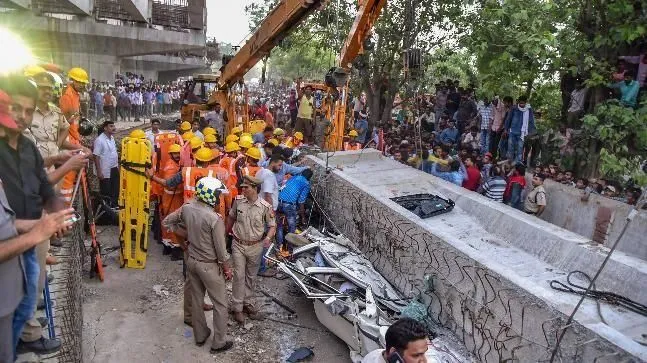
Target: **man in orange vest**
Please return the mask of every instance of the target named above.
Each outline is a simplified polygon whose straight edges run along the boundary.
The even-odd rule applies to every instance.
[[[348,135],[349,140],[343,143],[344,151],[358,150],[362,150],[362,144],[356,141],[358,134],[356,130],[351,130]]]
[[[257,148],[253,147],[248,149],[245,155],[246,157],[246,165],[242,170],[242,175],[245,176],[249,175],[254,177],[261,168],[258,164],[261,158],[261,151]]]
[[[76,67],[69,70],[68,75],[71,83],[67,86],[59,100],[59,108],[70,124],[68,132],[68,142],[65,143],[64,148],[75,150],[81,150],[88,155],[92,155],[91,151],[81,145],[81,136],[79,130],[80,110],[81,106],[79,93],[84,91],[89,81],[87,72],[81,68]],[[63,198],[66,203],[71,203],[72,194],[76,183],[77,174],[76,170],[68,173],[62,181],[60,190]]]
[[[163,189],[160,206],[160,222],[169,214],[181,207],[184,202],[183,195],[183,189],[181,185],[177,185],[175,188],[165,187]],[[177,144],[173,144],[168,149],[168,153],[170,157],[163,166],[158,174],[160,178],[165,180],[170,178],[180,171],[180,155],[181,147]],[[164,254],[170,254],[173,248],[178,248],[184,243],[183,239],[168,230],[162,226],[161,230],[162,238],[162,242],[164,245]],[[155,185],[161,185],[156,182]]]
[[[211,150],[205,147],[201,147],[196,151],[194,156],[197,166],[195,167],[191,166],[179,168],[176,173],[166,178],[160,178],[154,175],[150,169],[146,171],[147,175],[154,181],[163,185],[165,189],[176,190],[183,185],[183,203],[192,199],[195,194],[195,187],[199,179],[208,176],[215,176],[213,170],[209,170],[208,168],[213,158],[213,154]],[[184,323],[191,326],[191,310],[192,306],[190,286],[185,273],[184,302]],[[182,250],[186,251],[187,244],[182,244],[180,249],[174,248],[171,253],[171,260],[183,260],[186,267],[186,253],[182,254]],[[222,200],[216,208],[217,212],[224,216],[225,211],[224,204]],[[205,304],[205,310],[212,310],[213,306]],[[223,194],[227,195],[225,190]]]

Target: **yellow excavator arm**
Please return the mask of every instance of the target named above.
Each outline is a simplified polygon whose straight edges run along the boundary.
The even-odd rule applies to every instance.
[[[370,35],[373,27],[387,1],[388,0],[359,0],[359,9],[340,54],[339,59],[340,66],[344,71],[348,72],[352,66],[352,63],[358,55],[363,53],[363,46],[364,42]],[[347,85],[338,87],[340,96],[335,103],[334,111],[331,118],[331,131],[328,135],[326,141],[326,149],[331,150],[342,150],[346,117],[346,111],[348,99]]]
[[[230,61],[221,68],[221,74],[218,82],[219,88],[209,99],[209,104],[220,103],[227,116],[229,129],[242,122],[244,130],[248,129],[247,113],[239,106],[237,111],[235,96],[230,90],[236,83],[243,79],[244,75],[265,56],[303,20],[313,12],[326,4],[329,0],[281,0],[277,6],[268,14],[251,37]]]

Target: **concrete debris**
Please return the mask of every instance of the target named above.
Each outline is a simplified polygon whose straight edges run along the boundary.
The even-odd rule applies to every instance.
[[[153,287],[152,287],[156,295],[160,297],[167,297],[169,296],[169,292],[166,290],[165,290],[163,285],[153,285]]]

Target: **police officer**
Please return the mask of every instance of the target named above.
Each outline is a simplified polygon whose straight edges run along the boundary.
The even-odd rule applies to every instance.
[[[214,334],[210,352],[215,353],[228,350],[233,346],[233,342],[226,340],[226,335],[228,316],[228,304],[225,280],[231,278],[232,272],[228,264],[229,255],[226,250],[225,231],[225,225],[221,216],[214,210],[219,203],[220,196],[225,187],[216,177],[204,177],[197,182],[196,187],[195,197],[176,211],[168,215],[163,222],[164,226],[172,231],[187,235],[188,244],[188,275],[193,302],[204,301],[205,289],[214,306],[213,315]],[[193,303],[191,315],[196,345],[201,346],[206,342],[212,332],[207,325],[204,311],[202,305],[198,303]]]
[[[264,248],[268,247],[276,232],[275,218],[272,205],[259,197],[258,193],[262,180],[251,176],[245,175],[241,187],[242,194],[235,199],[227,219],[227,231],[233,235],[232,252],[232,259],[234,267],[234,274],[232,286],[232,309],[236,321],[243,325],[245,319],[243,313],[247,313],[250,319],[262,319],[258,311],[253,305],[254,284],[261,260]]]

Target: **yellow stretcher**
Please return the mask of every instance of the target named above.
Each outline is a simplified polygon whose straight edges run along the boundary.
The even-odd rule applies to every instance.
[[[141,269],[145,268],[148,243],[150,182],[144,170],[151,167],[151,157],[152,149],[150,141],[146,138],[144,132],[140,130],[136,130],[122,140],[121,147],[120,175],[119,218],[120,233],[119,237],[120,245],[120,267],[137,268]]]

